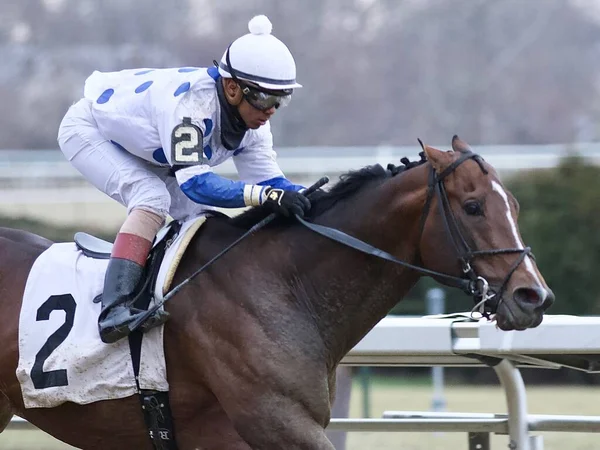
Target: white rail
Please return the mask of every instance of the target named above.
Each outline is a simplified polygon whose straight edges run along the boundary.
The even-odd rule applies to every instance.
[[[598,372],[596,360],[600,360],[600,317],[547,316],[539,327],[530,330],[505,332],[498,330],[493,322],[469,320],[468,314],[430,317],[388,317],[381,321],[341,362],[347,365],[389,366],[451,366],[474,367],[491,366],[496,372],[504,389],[507,401],[507,414],[436,413],[401,411],[387,411],[382,419],[333,419],[328,429],[351,431],[422,432],[469,432],[471,449],[489,450],[489,433],[508,434],[509,447],[514,450],[543,450],[543,442],[540,436],[532,436],[531,432],[553,431],[558,432],[600,432],[600,416],[532,415],[527,414],[526,391],[518,367],[556,368],[567,367],[588,372]],[[10,425],[11,429],[29,429],[34,427],[21,419],[14,419]]]
[[[384,165],[391,163],[399,164],[400,158],[406,156],[412,159],[417,159],[420,148],[416,146],[334,147],[294,147],[277,149],[279,164],[287,175],[299,175],[313,177],[325,174],[333,175],[377,163]],[[560,159],[568,154],[577,153],[596,164],[600,164],[600,143],[579,143],[575,144],[529,145],[498,145],[478,146],[474,149],[499,171],[555,167]],[[23,182],[30,183],[34,180],[81,180],[81,176],[69,163],[58,149],[50,150],[0,150],[0,179],[6,182],[10,180],[18,184]],[[230,160],[216,168],[219,173],[231,176],[237,174],[233,164]],[[438,148],[447,148],[449,145],[442,145]]]

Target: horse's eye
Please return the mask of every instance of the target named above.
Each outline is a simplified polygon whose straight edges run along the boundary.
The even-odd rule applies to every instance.
[[[470,201],[466,203],[465,202],[464,208],[465,212],[469,215],[476,216],[481,216],[484,214],[483,209],[481,205],[478,201]]]

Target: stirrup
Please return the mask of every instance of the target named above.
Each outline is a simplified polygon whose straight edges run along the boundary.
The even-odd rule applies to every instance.
[[[137,319],[141,315],[147,311],[134,308],[129,308],[123,305],[116,305],[109,311],[104,319],[98,322],[99,332],[101,340],[106,344],[114,343],[130,334],[129,324]],[[163,310],[157,310],[154,314],[147,319],[139,328],[144,332],[163,324],[169,319],[170,314]]]
[[[170,313],[164,310],[165,309],[155,311],[152,315],[141,324],[138,329],[144,333],[149,330],[165,323],[170,317]],[[141,314],[146,312],[145,310],[141,310]],[[136,313],[136,319],[138,316]]]

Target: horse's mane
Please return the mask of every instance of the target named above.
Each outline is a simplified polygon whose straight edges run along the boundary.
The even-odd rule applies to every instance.
[[[351,196],[371,182],[388,178],[404,172],[409,169],[420,165],[426,162],[425,156],[421,153],[421,160],[417,161],[410,161],[406,158],[401,158],[402,166],[396,166],[389,163],[386,170],[379,164],[367,166],[361,169],[350,171],[341,175],[339,180],[332,188],[327,191],[319,191],[310,197],[312,205],[308,218],[314,218],[332,207],[338,202]],[[229,223],[234,226],[245,229],[249,229],[270,214],[272,211],[265,206],[251,208],[239,215],[229,219]],[[282,218],[274,222],[279,222],[286,219]]]

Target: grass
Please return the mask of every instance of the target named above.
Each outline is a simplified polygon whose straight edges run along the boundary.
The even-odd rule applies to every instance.
[[[468,448],[466,433],[348,433],[347,450],[460,450]],[[549,414],[600,415],[600,390],[593,387],[551,387],[528,387],[528,405],[530,413]],[[373,384],[370,413],[372,417],[380,417],[385,410],[429,410],[431,402],[431,388],[420,381],[406,382],[405,380],[380,378]],[[463,412],[487,412],[502,413],[506,412],[506,405],[503,391],[500,386],[472,386],[446,386],[445,395],[448,411]],[[8,431],[0,435],[0,448],[4,450],[64,450],[73,448],[60,443],[37,431],[29,432]],[[600,448],[598,434],[569,433],[540,433],[544,438],[544,450],[594,450]],[[351,417],[360,417],[362,410],[362,398],[359,381],[355,381],[353,388],[353,395],[351,401]],[[492,436],[492,449],[507,449],[508,441],[507,436]]]
[[[347,450],[398,450],[444,450],[451,449],[460,450],[468,448],[466,433],[348,433]],[[567,386],[537,387],[527,387],[528,403],[528,413],[535,414],[593,415],[600,415],[600,391],[593,387],[575,387]],[[426,411],[430,409],[432,392],[430,387],[417,384],[407,386],[397,380],[388,380],[373,387],[371,401],[371,417],[380,417],[385,410],[405,410]],[[506,406],[504,392],[500,386],[481,386],[471,387],[461,385],[445,387],[446,411],[461,412],[481,412],[506,413]],[[534,433],[543,436],[545,450],[596,450],[600,447],[598,434],[570,433]],[[361,392],[355,382],[351,402],[351,417],[359,417],[362,410]],[[493,449],[508,449],[508,436],[492,435],[491,444]]]

